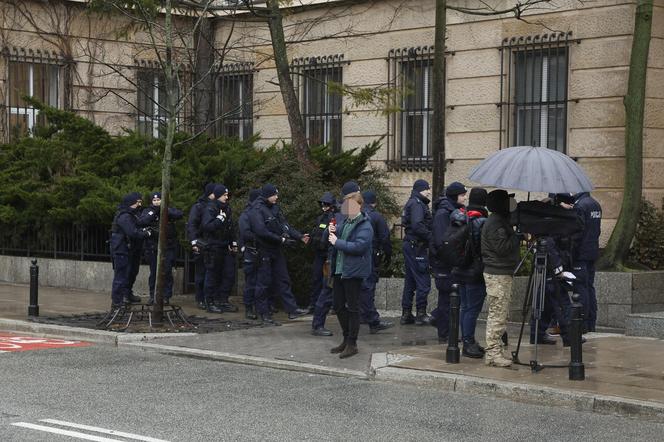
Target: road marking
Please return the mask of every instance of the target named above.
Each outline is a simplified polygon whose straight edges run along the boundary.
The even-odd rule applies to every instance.
[[[41,422],[84,430],[116,436],[131,439],[147,442],[169,442],[164,440],[140,435],[112,430],[69,422],[52,419],[42,419]]]
[[[86,440],[89,440],[99,442],[123,442],[119,439],[114,439],[91,435],[79,432],[66,430],[45,426],[23,422],[18,422],[10,424],[12,425],[29,429],[68,436]]]
[[[48,338],[43,338],[0,333],[0,351],[13,352],[21,351],[38,350],[50,348],[83,347],[91,345],[88,342]]]

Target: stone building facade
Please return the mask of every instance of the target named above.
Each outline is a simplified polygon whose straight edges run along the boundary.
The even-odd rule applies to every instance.
[[[519,21],[513,15],[475,16],[453,11],[448,12],[446,144],[447,167],[446,182],[457,180],[468,183],[467,174],[477,162],[498,149],[513,145],[539,145],[560,150],[578,160],[597,188],[594,194],[604,207],[604,235],[606,240],[619,213],[624,174],[625,97],[634,22],[635,2],[600,0],[592,2],[565,1],[526,12]],[[310,1],[295,2],[285,17],[289,54],[309,138],[314,142],[327,142],[335,149],[357,148],[383,136],[383,147],[373,159],[373,166],[386,169],[390,185],[405,198],[415,178],[431,178],[429,131],[432,115],[429,97],[434,26],[434,0]],[[159,116],[145,115],[149,104],[141,104],[140,77],[131,82],[114,70],[137,70],[150,64],[145,45],[148,37],[139,31],[120,39],[115,34],[120,16],[91,20],[77,1],[64,1],[60,7],[69,12],[68,27],[59,30],[69,38],[53,37],[53,26],[62,26],[62,21],[51,20],[42,2],[33,2],[37,24],[3,5],[2,44],[5,48],[0,75],[5,139],[19,112],[12,113],[11,79],[26,75],[35,83],[35,72],[13,72],[18,61],[26,62],[34,51],[50,51],[46,61],[41,60],[33,66],[59,66],[59,79],[38,90],[46,98],[76,111],[115,132],[125,128],[157,131],[154,123]],[[251,14],[226,14],[211,21],[215,45],[223,58],[214,90],[215,111],[226,115],[214,133],[244,137],[258,133],[264,146],[289,138],[289,128],[277,80],[267,26]],[[655,0],[648,69],[644,146],[644,194],[659,205],[664,197],[664,175],[659,171],[664,163],[664,0]],[[341,85],[347,90],[377,90],[376,99],[360,103],[348,94],[338,95]],[[35,118],[28,110],[20,118]],[[190,19],[182,17],[182,27]],[[40,78],[50,78],[46,70]]]

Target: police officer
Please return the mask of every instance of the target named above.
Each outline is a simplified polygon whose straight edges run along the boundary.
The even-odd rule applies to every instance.
[[[576,236],[573,251],[573,272],[576,277],[574,285],[575,292],[580,295],[584,311],[584,331],[593,332],[596,326],[597,308],[597,302],[594,284],[595,272],[595,263],[599,256],[599,239],[601,232],[602,209],[599,203],[587,191],[574,196],[573,206],[584,221],[584,230]]]
[[[201,226],[203,233],[203,239],[207,245],[203,254],[206,267],[206,272],[204,288],[207,306],[207,311],[212,313],[235,312],[239,309],[229,302],[229,296],[235,281],[235,255],[239,249],[235,236],[231,209],[228,203],[229,196],[227,188],[221,184],[216,184],[213,191],[214,199],[208,203],[203,213]]]
[[[436,287],[438,291],[438,306],[432,313],[438,332],[438,340],[447,340],[449,329],[449,308],[450,296],[454,282],[452,275],[452,266],[440,259],[440,250],[443,246],[443,238],[450,223],[450,216],[455,210],[464,208],[466,199],[467,191],[466,187],[460,182],[452,182],[445,190],[445,195],[440,198],[433,207],[435,211],[432,230],[432,266],[434,273]]]
[[[209,183],[205,186],[203,194],[191,208],[189,214],[187,225],[187,233],[192,249],[192,259],[195,269],[195,299],[199,307],[203,310],[207,309],[205,301],[204,285],[205,279],[205,265],[202,253],[202,248],[198,241],[203,237],[201,227],[202,215],[207,204],[214,199],[214,183]]]
[[[413,185],[411,195],[404,207],[401,219],[405,232],[403,240],[403,251],[405,262],[405,274],[404,287],[402,295],[402,315],[400,321],[402,325],[411,324],[423,325],[428,323],[429,318],[426,312],[427,304],[427,298],[431,289],[428,250],[431,239],[432,217],[429,207],[431,192],[428,182],[422,179],[417,179]],[[413,295],[416,295],[417,318],[412,315]]]
[[[137,224],[137,217],[142,202],[140,193],[135,192],[124,196],[113,221],[110,244],[114,273],[112,288],[112,309],[120,308],[124,302],[131,303],[136,303],[142,300],[131,293],[132,282],[130,277],[135,264],[131,261],[135,255],[134,249],[138,246],[140,254],[140,245],[143,239],[150,236],[149,231],[139,228]]]
[[[323,232],[326,230],[331,219],[334,218],[336,210],[336,201],[334,195],[330,192],[325,192],[318,201],[322,212],[316,220],[316,223],[310,234],[311,238],[310,245],[314,251],[314,261],[312,267],[312,289],[309,306],[309,312],[313,313],[314,307],[320,293],[323,288],[323,268],[328,255],[329,243],[323,236]]]
[[[313,314],[312,323],[312,336],[333,336],[332,332],[324,327],[326,318],[333,304],[333,292],[330,286],[329,261],[329,244],[326,233],[331,222],[337,223],[337,202],[332,192],[325,192],[319,200],[322,212],[316,221],[316,226],[312,229],[310,244],[314,250],[314,262],[312,268],[312,292],[309,310]]]
[[[154,301],[155,288],[157,272],[157,258],[160,220],[161,192],[154,192],[150,195],[151,201],[151,205],[144,209],[138,220],[138,225],[142,227],[146,227],[151,231],[151,236],[144,241],[144,257],[150,268],[150,272],[148,281],[149,285],[149,296],[148,305],[152,305]],[[164,252],[164,285],[163,290],[164,302],[168,304],[172,295],[173,289],[173,277],[172,270],[175,264],[177,247],[178,243],[175,225],[175,221],[183,218],[183,212],[178,209],[168,207],[168,222],[166,236],[167,243]]]
[[[369,325],[370,333],[374,334],[382,330],[392,327],[393,323],[389,321],[381,320],[378,312],[375,306],[375,292],[376,286],[379,280],[379,273],[381,265],[389,266],[392,258],[392,246],[390,238],[390,232],[386,220],[376,209],[377,202],[375,191],[369,190],[362,194],[364,202],[363,209],[364,214],[368,217],[372,225],[373,230],[372,253],[372,267],[371,274],[363,280],[360,293],[360,306],[361,320]]]
[[[258,263],[258,255],[255,236],[251,228],[249,213],[252,204],[260,195],[260,189],[252,189],[249,194],[248,203],[238,219],[239,237],[239,245],[243,255],[243,269],[245,276],[245,281],[243,295],[243,302],[245,306],[245,318],[252,320],[257,319],[255,308],[255,291]]]
[[[285,257],[282,250],[283,245],[293,245],[298,241],[309,243],[309,235],[303,235],[288,224],[277,203],[278,197],[278,189],[273,184],[265,184],[261,190],[261,196],[256,199],[250,210],[250,221],[251,229],[254,233],[259,256],[259,264],[255,295],[255,303],[257,314],[265,324],[280,325],[272,319],[268,299],[268,290],[272,289],[276,294],[280,295],[285,309],[290,320],[305,314],[307,310],[300,309],[297,305],[292,290]]]

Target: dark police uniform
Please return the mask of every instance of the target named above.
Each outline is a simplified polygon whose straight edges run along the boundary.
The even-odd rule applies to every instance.
[[[149,232],[139,228],[137,224],[137,217],[140,207],[135,209],[130,207],[141,195],[131,194],[125,197],[114,218],[111,231],[110,249],[113,262],[114,276],[112,286],[112,307],[119,307],[125,299],[130,299],[132,295],[131,290],[136,275],[132,276],[135,266],[140,265],[140,248],[143,238],[149,237]],[[136,249],[138,247],[139,259],[137,265],[132,260],[136,255]]]
[[[215,199],[209,202],[203,212],[201,227],[206,247],[203,253],[206,270],[204,289],[208,311],[219,313],[225,311],[237,311],[237,308],[229,303],[229,296],[235,282],[236,263],[234,253],[228,248],[237,245],[232,217],[232,212],[230,206]]]
[[[255,293],[258,264],[258,252],[256,246],[256,238],[251,228],[250,217],[250,209],[252,204],[258,196],[257,191],[251,191],[248,203],[238,219],[239,239],[239,245],[242,252],[242,257],[243,271],[245,275],[245,281],[243,295],[243,302],[245,306],[245,311],[247,319],[256,319],[255,310]]]
[[[314,261],[312,267],[312,290],[310,298],[310,309],[315,306],[321,292],[325,286],[323,271],[327,258],[329,247],[329,242],[324,234],[331,220],[335,217],[336,209],[336,200],[331,192],[325,192],[318,203],[330,205],[330,208],[324,212],[316,219],[316,223],[310,234],[311,237],[310,244],[314,251]]]
[[[413,298],[415,294],[418,315],[426,315],[427,299],[431,289],[431,278],[429,270],[429,264],[428,249],[431,238],[432,216],[428,205],[430,201],[414,189],[409,199],[404,207],[401,219],[405,232],[403,240],[403,251],[405,262],[405,272],[404,287],[402,295],[402,323],[410,323],[414,322],[412,315]]]
[[[432,313],[438,332],[439,339],[446,339],[449,331],[449,314],[450,296],[454,282],[452,274],[452,267],[441,261],[438,257],[438,251],[443,245],[443,237],[450,224],[450,216],[455,210],[463,208],[463,205],[458,203],[448,196],[444,196],[438,199],[434,207],[435,213],[432,228],[432,256],[431,258],[436,287],[438,291],[438,303],[436,308]]]
[[[187,233],[188,239],[193,247],[199,239],[202,239],[203,233],[201,227],[203,213],[209,201],[208,196],[212,191],[206,195],[201,196],[195,204],[191,207],[187,224]],[[196,301],[200,306],[204,305],[205,301],[204,282],[205,284],[205,265],[202,253],[199,249],[199,252],[192,252],[192,259],[194,263],[195,271],[195,297]]]
[[[574,238],[575,242],[573,250],[573,272],[577,278],[574,284],[575,292],[580,295],[580,301],[583,305],[584,313],[584,328],[588,331],[595,331],[597,312],[597,302],[594,284],[595,272],[595,263],[599,256],[599,239],[601,232],[602,209],[599,203],[586,192],[575,196],[574,209],[578,211],[584,222],[584,230]]]
[[[251,229],[255,235],[259,259],[258,275],[256,280],[255,301],[256,311],[264,321],[271,321],[268,297],[268,290],[272,290],[281,297],[284,308],[291,316],[301,314],[291,289],[291,283],[287,268],[286,260],[282,250],[282,245],[287,241],[301,240],[302,234],[289,225],[277,204],[270,204],[265,196],[259,196],[252,205],[249,213]]]
[[[155,290],[157,271],[157,258],[160,221],[160,207],[152,205],[144,209],[138,220],[138,225],[142,227],[146,227],[150,228],[152,235],[144,241],[144,257],[150,268],[149,281],[149,304],[154,301]],[[168,207],[168,220],[166,236],[166,247],[164,251],[164,278],[163,297],[166,302],[170,301],[173,291],[173,277],[172,270],[175,264],[178,242],[175,221],[183,218],[183,212],[178,209]],[[154,193],[152,197],[161,197],[159,193]]]
[[[375,329],[380,323],[380,317],[375,306],[375,294],[376,286],[379,280],[379,274],[381,262],[387,264],[391,262],[392,252],[392,246],[390,238],[390,230],[384,217],[370,204],[365,204],[363,211],[370,221],[373,229],[372,254],[372,267],[371,274],[363,280],[360,295],[360,304],[361,320],[369,325],[370,329]]]

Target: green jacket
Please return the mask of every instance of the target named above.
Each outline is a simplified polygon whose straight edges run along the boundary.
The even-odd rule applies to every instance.
[[[520,261],[520,248],[519,241],[508,219],[497,213],[492,213],[485,222],[482,230],[481,239],[481,249],[484,266],[484,272],[489,274],[504,275],[511,275]]]

